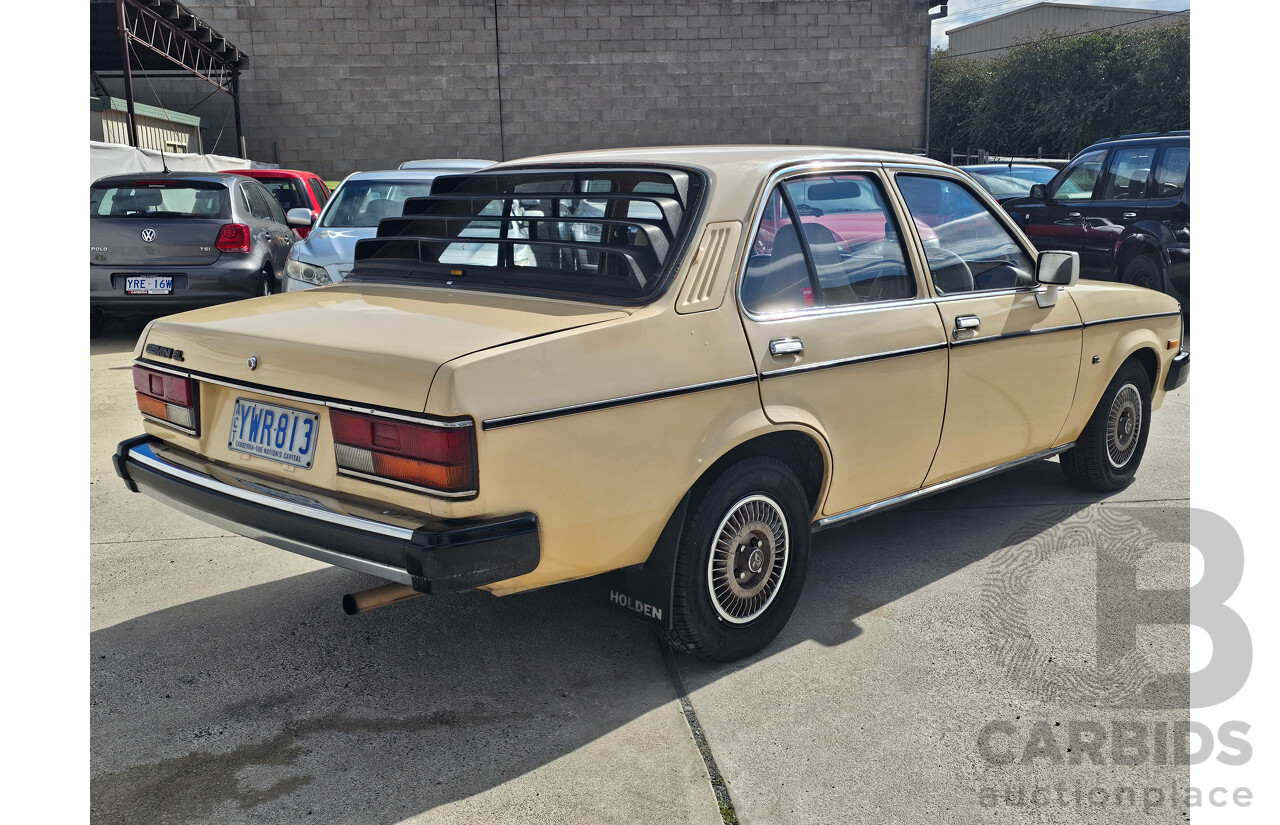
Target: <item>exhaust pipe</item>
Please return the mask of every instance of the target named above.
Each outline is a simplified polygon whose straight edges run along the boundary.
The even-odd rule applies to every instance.
[[[424,595],[410,586],[397,583],[389,583],[383,585],[343,596],[342,601],[343,610],[348,615],[353,615],[380,607],[412,599]]]

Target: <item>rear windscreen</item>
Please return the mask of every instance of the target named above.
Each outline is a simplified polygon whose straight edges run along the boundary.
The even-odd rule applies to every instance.
[[[91,218],[208,218],[225,219],[230,217],[230,203],[228,190],[222,184],[197,182],[155,181],[137,181],[126,183],[91,187]]]
[[[353,278],[403,278],[447,283],[451,286],[560,295],[587,300],[633,303],[653,298],[676,263],[695,218],[705,184],[699,174],[668,168],[607,167],[603,168],[481,172],[437,177],[429,196],[407,199],[400,216],[381,219],[377,237],[358,242]]]
[[[268,191],[285,211],[296,208],[304,208],[311,209],[311,204],[303,190],[301,182],[294,179],[264,178],[258,180]]]

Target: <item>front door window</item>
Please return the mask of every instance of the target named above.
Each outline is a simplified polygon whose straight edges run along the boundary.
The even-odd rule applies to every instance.
[[[969,189],[952,179],[902,174],[897,179],[899,188],[921,235],[936,292],[941,296],[978,291],[1035,286],[1034,263],[1005,227]]]

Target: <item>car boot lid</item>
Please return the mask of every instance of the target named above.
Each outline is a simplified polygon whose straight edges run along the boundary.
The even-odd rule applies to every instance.
[[[232,303],[178,314],[153,322],[140,341],[135,355],[166,367],[280,391],[360,403],[393,410],[422,411],[438,366],[461,356],[526,339],[627,316],[623,309],[539,298],[401,285],[362,285],[357,289],[340,285]]]

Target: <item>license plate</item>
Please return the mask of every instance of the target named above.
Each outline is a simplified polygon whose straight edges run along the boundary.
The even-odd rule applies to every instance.
[[[261,457],[282,463],[307,469],[311,468],[319,435],[318,415],[259,401],[237,398],[230,429],[228,445],[231,450]]]
[[[130,277],[125,278],[125,293],[132,295],[167,295],[172,293],[173,281],[172,276],[144,277]]]

